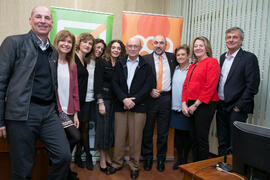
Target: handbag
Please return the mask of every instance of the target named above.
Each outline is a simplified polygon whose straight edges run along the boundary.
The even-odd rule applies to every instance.
[[[63,128],[66,128],[75,124],[74,123],[72,116],[73,117],[72,115],[69,115],[65,114],[67,113],[61,112],[59,113],[59,117],[61,121]]]

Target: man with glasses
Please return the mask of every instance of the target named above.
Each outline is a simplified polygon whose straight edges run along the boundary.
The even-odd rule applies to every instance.
[[[139,54],[141,48],[141,44],[139,40],[131,37],[127,42],[126,49],[128,55],[121,60],[117,61],[115,68],[115,73],[113,79],[113,89],[117,98],[115,105],[115,142],[112,167],[110,170],[111,175],[122,168],[124,163],[125,148],[127,136],[128,138],[130,159],[128,163],[130,168],[130,175],[132,179],[136,179],[139,175],[139,160],[141,152],[142,135],[146,119],[147,103],[146,101],[152,88],[153,77],[151,68]]]

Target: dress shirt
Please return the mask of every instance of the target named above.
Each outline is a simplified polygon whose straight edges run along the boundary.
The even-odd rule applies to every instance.
[[[87,88],[86,97],[85,101],[88,102],[90,102],[94,100],[94,76],[95,64],[95,60],[90,60],[90,62],[91,63],[87,64],[88,77],[88,81]]]
[[[167,53],[164,53],[160,56],[162,56],[163,72],[162,79],[162,90],[160,91],[164,92],[167,92],[171,90],[171,77],[170,68],[166,54]],[[154,56],[153,54],[155,64],[156,76],[156,81],[158,80],[159,68],[159,55],[158,55],[154,53],[153,52]]]
[[[188,71],[188,66],[186,69],[182,70],[181,70],[179,65],[177,66],[176,66],[172,80],[172,110],[174,110],[180,112],[182,108],[182,92],[183,86],[186,76],[186,75]]]
[[[132,82],[135,72],[136,69],[139,63],[139,57],[135,60],[130,60],[130,58],[128,57],[126,65],[127,65],[127,81],[128,91],[130,91],[131,82]]]
[[[41,50],[44,51],[49,47],[49,40],[47,39],[45,46],[44,43],[42,39],[38,36],[36,34],[37,38],[42,42],[38,42],[40,43],[38,44]]]
[[[235,57],[236,57],[237,54],[240,49],[237,50],[237,51],[232,54],[232,55],[228,57],[228,51],[225,56],[225,60],[222,66],[220,77],[219,83],[218,94],[220,100],[224,100],[224,86],[229,73],[231,67]]]

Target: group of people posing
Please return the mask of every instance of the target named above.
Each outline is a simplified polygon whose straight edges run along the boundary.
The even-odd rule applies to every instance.
[[[208,159],[209,149],[208,135],[211,122],[216,111],[217,127],[219,146],[219,155],[224,155],[231,144],[231,128],[234,121],[246,121],[248,113],[252,113],[254,105],[254,96],[258,91],[260,75],[257,57],[252,53],[244,51],[241,47],[244,37],[242,29],[235,27],[227,29],[225,39],[228,51],[221,56],[220,61],[212,57],[212,49],[209,40],[205,37],[198,37],[193,40],[190,46],[182,45],[176,48],[174,53],[166,52],[167,41],[165,36],[157,35],[152,40],[153,53],[142,56],[138,55],[142,47],[140,39],[129,38],[125,46],[121,40],[112,40],[107,46],[102,39],[96,39],[89,33],[82,33],[76,38],[71,32],[64,30],[57,33],[52,46],[47,38],[53,24],[50,9],[39,5],[33,9],[29,20],[32,30],[27,34],[12,36],[5,39],[0,49],[0,137],[8,137],[12,170],[12,179],[28,179],[31,175],[31,170],[33,165],[34,147],[37,138],[41,139],[50,154],[50,172],[49,179],[77,179],[76,174],[70,170],[69,163],[71,159],[70,155],[76,144],[75,162],[79,167],[93,170],[93,164],[89,146],[89,121],[95,122],[95,149],[100,152],[100,170],[109,176],[124,167],[125,146],[127,140],[129,148],[129,156],[130,178],[135,179],[139,176],[140,162],[140,156],[144,158],[144,170],[150,171],[153,163],[153,135],[156,121],[157,123],[157,170],[161,172],[165,169],[169,126],[175,129],[174,143],[177,151],[177,160],[173,167],[175,170],[180,165],[186,163],[191,148],[193,161]],[[85,163],[80,157],[84,151],[86,155]],[[109,152],[113,147],[113,154],[112,159]]]

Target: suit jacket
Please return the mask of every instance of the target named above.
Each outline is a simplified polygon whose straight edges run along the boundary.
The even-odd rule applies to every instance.
[[[77,73],[78,83],[79,99],[80,107],[82,107],[85,102],[86,98],[87,87],[88,79],[88,72],[86,68],[86,63],[85,65],[81,65],[83,64],[81,63],[79,58],[75,53],[75,62],[77,66]]]
[[[227,106],[227,110],[230,111],[234,107],[238,107],[242,111],[248,113],[253,113],[254,103],[254,95],[257,94],[260,81],[260,74],[258,62],[257,57],[252,53],[245,51],[240,48],[233,62],[229,72],[228,76],[224,85],[224,102]],[[221,69],[224,62],[226,52],[220,56],[220,63]]]
[[[111,60],[107,61],[104,59],[99,59],[96,63],[94,74],[94,90],[95,98],[98,99],[100,98],[105,99],[111,99],[111,101],[114,97],[114,95],[112,91],[112,80],[115,67],[112,66],[112,64]]]
[[[156,80],[156,72],[154,60],[154,51],[153,53],[146,55],[143,56],[143,57],[146,61],[152,68],[153,74],[153,80],[154,80],[153,84],[153,88],[156,88],[157,81]],[[167,57],[170,68],[171,75],[171,79],[173,76],[174,70],[176,66],[177,62],[176,64],[176,59],[174,54],[173,53],[165,52]]]
[[[113,78],[112,84],[114,92],[117,98],[115,105],[115,111],[118,112],[122,112],[127,111],[122,107],[124,107],[123,100],[125,98],[133,97],[137,98],[134,100],[135,106],[129,111],[136,112],[147,112],[148,105],[146,100],[150,96],[150,92],[152,89],[152,87],[153,77],[151,68],[140,55],[139,58],[139,63],[135,71],[134,76],[131,83],[130,90],[128,93],[127,78],[127,64],[126,66],[128,56],[127,56],[122,59],[117,61]]]

